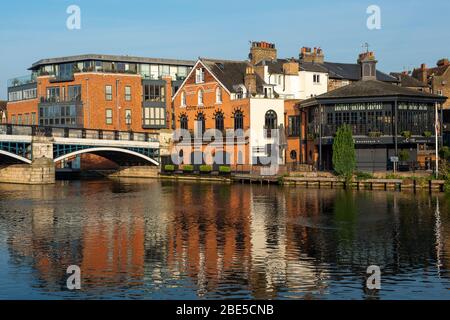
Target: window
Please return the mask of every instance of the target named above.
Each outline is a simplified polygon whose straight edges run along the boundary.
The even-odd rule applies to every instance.
[[[181,94],[181,106],[185,107],[186,105],[186,93],[183,91]]]
[[[222,112],[220,112],[215,115],[215,126],[216,130],[223,131],[224,129],[224,117]]]
[[[300,116],[289,116],[288,119],[288,135],[291,136],[300,136]]]
[[[266,112],[265,117],[265,124],[266,134],[267,138],[270,138],[272,133],[271,131],[277,128],[277,115],[274,110],[270,110]]]
[[[31,123],[32,125],[36,125],[36,113],[34,112],[32,113],[31,114]]]
[[[60,88],[58,87],[48,87],[47,90],[47,100],[50,102],[59,102],[60,96]]]
[[[241,129],[242,130],[244,129],[243,114],[241,111],[236,111],[234,115],[234,129],[237,130]]]
[[[222,91],[220,87],[217,87],[216,90],[216,102],[217,104],[221,104],[222,102]]]
[[[36,88],[31,88],[33,89],[27,89],[23,90],[23,98],[24,100],[31,99],[32,99],[36,98],[37,94],[36,96]]]
[[[243,99],[245,96],[245,92],[243,87],[239,87],[236,92],[236,98],[239,99]]]
[[[186,130],[188,130],[188,119],[186,115],[182,115],[180,118],[180,128]]]
[[[165,127],[166,123],[166,110],[164,106],[145,106],[143,110],[143,125],[149,127],[153,127],[160,128]]]
[[[204,69],[202,68],[200,68],[196,70],[196,83],[203,83],[204,81]]]
[[[30,124],[29,120],[30,122],[30,116],[27,112],[27,114],[24,114],[24,124],[28,125]]]
[[[68,100],[71,101],[81,101],[81,86],[79,85],[75,86],[69,86],[68,89]]]
[[[205,125],[205,117],[203,113],[199,113],[197,116],[196,123],[197,129],[197,133],[202,135],[204,134],[206,130]]]
[[[112,86],[110,85],[106,85],[105,88],[105,98],[107,101],[111,101],[112,99]]]
[[[313,80],[314,84],[320,84],[320,75],[318,74],[314,74],[313,76]]]
[[[203,105],[203,90],[199,90],[198,95],[198,105],[201,106]]]
[[[165,87],[164,85],[154,84],[145,84],[144,87],[144,101],[159,102],[165,102]]]
[[[16,124],[16,117],[17,116],[13,115],[11,117],[11,124]]]
[[[291,160],[297,160],[297,152],[294,150],[293,149],[290,153],[290,156]]]
[[[107,125],[111,125],[113,122],[113,114],[112,109],[106,109],[106,123]]]
[[[125,112],[125,121],[126,125],[131,125],[132,123],[132,113],[131,109],[126,109]]]
[[[22,115],[20,114],[18,115],[18,119],[17,123],[18,125],[22,125],[23,124],[22,121]]]
[[[129,86],[125,86],[125,101],[131,101],[131,87]]]

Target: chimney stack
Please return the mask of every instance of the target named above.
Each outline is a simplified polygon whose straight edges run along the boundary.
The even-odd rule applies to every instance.
[[[365,52],[360,54],[358,60],[358,64],[360,64],[361,68],[361,80],[365,81],[370,80],[377,80],[376,71],[376,65],[378,61],[375,58],[374,52]]]
[[[283,64],[283,70],[284,74],[289,75],[298,75],[299,73],[299,63],[292,58],[292,59],[288,61]]]
[[[437,61],[437,65],[438,67],[450,65],[449,59],[445,58],[442,58],[444,59],[439,59],[441,60]]]
[[[324,55],[323,51],[320,47],[316,47],[312,50],[311,48],[307,47],[302,47],[300,51],[300,55],[299,58],[301,62],[318,63],[324,63]]]
[[[245,79],[244,80],[244,84],[247,89],[249,95],[253,95],[256,94],[256,85],[257,87],[256,80],[256,76],[254,68],[251,66],[247,66],[246,71]]]
[[[250,60],[252,65],[255,65],[262,61],[266,60],[269,61],[276,60],[277,58],[277,51],[275,47],[275,44],[262,41],[260,42],[252,42],[249,57]]]

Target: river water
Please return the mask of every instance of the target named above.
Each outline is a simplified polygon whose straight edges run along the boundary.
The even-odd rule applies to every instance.
[[[0,299],[303,299],[450,299],[450,196],[438,195],[366,191],[320,190],[269,186],[190,183],[127,179],[119,181],[104,180],[60,181],[54,186],[25,186],[0,184]],[[68,290],[66,268],[75,264],[81,269],[81,290]],[[366,289],[367,269],[371,265],[379,266],[381,271],[381,290]]]

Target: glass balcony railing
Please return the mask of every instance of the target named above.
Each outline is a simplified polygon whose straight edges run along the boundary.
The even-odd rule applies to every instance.
[[[24,85],[37,82],[34,76],[30,74],[30,75],[13,78],[8,80],[7,85],[9,87],[15,87]]]

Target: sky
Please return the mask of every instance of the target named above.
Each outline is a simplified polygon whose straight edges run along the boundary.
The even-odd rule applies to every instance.
[[[385,72],[400,71],[416,67],[423,63],[434,66],[437,60],[449,56],[450,49],[448,15],[450,11],[450,1],[446,0],[390,0],[324,0],[318,1],[286,0],[229,0],[225,1],[199,0],[48,0],[17,0],[0,2],[0,99],[7,99],[7,79],[29,74],[28,68],[36,61],[45,58],[92,53],[129,55],[158,58],[195,59],[201,57],[244,60],[248,57],[249,41],[265,41],[275,43],[280,58],[298,57],[300,47],[322,47],[327,61],[355,63],[364,43],[369,43],[379,62],[378,68]],[[69,5],[77,5],[81,11],[81,30],[69,30],[65,24],[70,15],[66,12]],[[368,15],[367,8],[372,5],[378,5],[381,15],[381,29],[370,30],[367,26]]]

